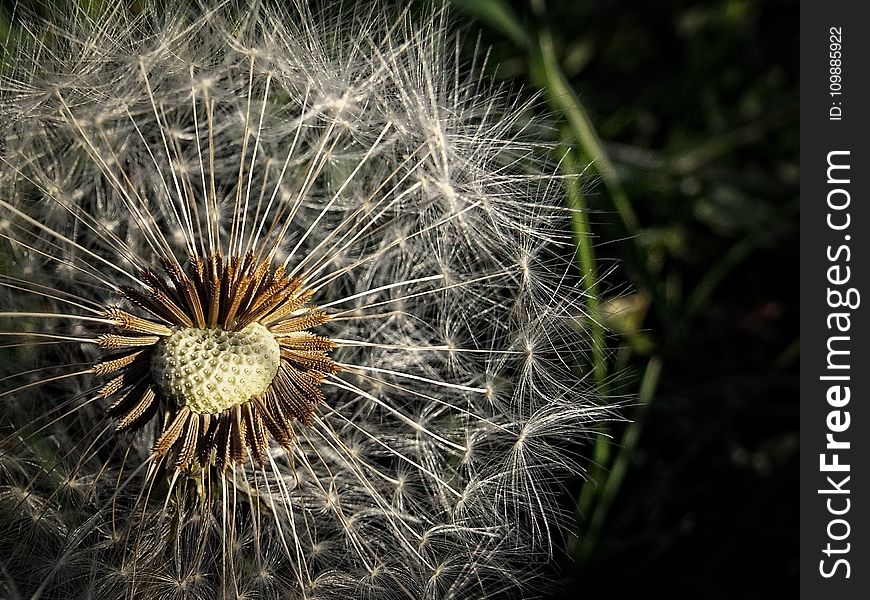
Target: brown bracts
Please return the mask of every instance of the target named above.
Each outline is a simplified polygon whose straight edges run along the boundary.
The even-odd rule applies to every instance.
[[[106,412],[119,420],[118,431],[136,429],[156,417],[163,424],[152,451],[159,457],[167,456],[176,469],[185,470],[194,465],[214,465],[221,469],[246,460],[249,454],[261,465],[266,461],[270,437],[286,448],[293,442],[295,421],[309,425],[317,405],[325,399],[319,387],[326,375],[339,370],[328,354],[337,344],[308,330],[327,322],[329,315],[308,305],[313,291],[302,288],[302,282],[250,254],[243,256],[191,258],[186,267],[166,261],[160,271],[149,270],[140,274],[146,288],[124,288],[124,297],[147,313],[147,317],[116,308],[107,309],[105,316],[114,323],[115,331],[101,335],[96,342],[107,354],[91,371],[107,379],[96,395],[112,400]]]

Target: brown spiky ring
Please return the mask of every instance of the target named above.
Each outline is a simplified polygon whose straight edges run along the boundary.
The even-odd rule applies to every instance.
[[[161,261],[162,271],[146,270],[141,275],[144,288],[122,287],[125,298],[149,314],[146,318],[116,307],[105,311],[117,330],[100,336],[96,343],[108,353],[92,370],[98,375],[111,377],[98,391],[98,397],[112,399],[108,414],[119,419],[118,431],[136,430],[158,416],[163,425],[152,451],[156,457],[168,456],[178,470],[188,470],[194,465],[224,467],[247,460],[248,451],[261,466],[267,459],[270,436],[288,449],[294,438],[294,422],[310,425],[316,406],[325,399],[319,387],[327,374],[338,372],[338,365],[327,355],[336,345],[332,340],[307,331],[328,321],[330,316],[309,304],[313,294],[299,278],[288,276],[282,266],[273,268],[268,260],[257,261],[250,254],[242,258],[213,255],[203,259],[191,257],[186,268],[173,261]]]

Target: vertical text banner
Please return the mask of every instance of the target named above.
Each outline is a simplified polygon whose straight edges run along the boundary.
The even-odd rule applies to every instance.
[[[870,501],[867,492],[870,475],[870,330],[867,314],[870,309],[870,207],[870,132],[867,115],[870,110],[867,75],[870,64],[870,25],[864,3],[844,0],[802,2],[800,42],[801,168],[801,481],[801,598],[864,599],[870,586]]]

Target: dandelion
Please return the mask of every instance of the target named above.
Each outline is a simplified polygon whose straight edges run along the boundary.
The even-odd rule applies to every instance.
[[[579,325],[582,302],[556,176],[525,105],[479,77],[481,64],[463,65],[444,10],[386,18],[381,5],[314,12],[301,2],[288,7],[209,7],[131,12],[113,6],[95,19],[81,13],[45,23],[28,22],[7,52],[2,78],[0,213],[0,587],[5,598],[497,598],[527,595],[566,529],[560,486],[583,470],[578,451],[594,424],[608,416],[577,366],[588,344]]]

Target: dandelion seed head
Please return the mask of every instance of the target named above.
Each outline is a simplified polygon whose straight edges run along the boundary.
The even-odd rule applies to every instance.
[[[38,543],[40,575],[34,576],[23,547],[0,541],[0,563],[27,595],[70,597],[451,598],[522,597],[568,525],[557,489],[582,471],[581,440],[609,413],[577,364],[589,343],[575,321],[582,308],[567,213],[545,144],[527,118],[530,106],[461,64],[449,20],[441,8],[384,20],[378,3],[316,11],[303,2],[238,10],[227,5],[128,14],[116,6],[95,20],[78,13],[48,36],[24,35],[2,78],[0,173],[0,386],[0,533],[27,531]]]

